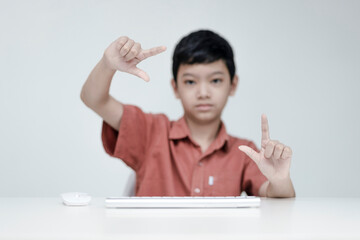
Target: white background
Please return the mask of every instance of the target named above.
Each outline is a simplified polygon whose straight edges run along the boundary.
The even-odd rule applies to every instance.
[[[174,96],[170,86],[172,51],[180,38],[192,31],[200,29],[210,29],[224,36],[234,48],[240,84],[236,95],[230,99],[222,115],[228,131],[235,136],[251,139],[259,146],[261,137],[260,120],[261,113],[268,113],[270,128],[270,136],[292,146],[294,154],[291,174],[298,196],[360,196],[360,159],[358,149],[360,142],[360,43],[360,1],[211,1],[207,0],[187,1],[42,1],[0,1],[0,196],[55,196],[68,191],[83,191],[95,196],[121,195],[130,170],[124,163],[105,154],[100,137],[102,120],[80,101],[80,90],[88,75],[102,55],[105,48],[119,36],[126,35],[141,43],[145,49],[163,44],[169,48],[165,53],[147,60],[139,65],[151,76],[151,83],[146,83],[138,78],[121,73],[116,74],[110,93],[124,103],[136,104],[147,112],[164,113],[174,120],[182,116],[181,104]]]

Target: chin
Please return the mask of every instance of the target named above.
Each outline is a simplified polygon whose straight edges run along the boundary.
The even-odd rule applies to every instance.
[[[209,112],[210,113],[200,113],[199,115],[199,113],[195,115],[192,115],[192,119],[196,121],[197,122],[205,124],[210,123],[219,119],[219,116]]]

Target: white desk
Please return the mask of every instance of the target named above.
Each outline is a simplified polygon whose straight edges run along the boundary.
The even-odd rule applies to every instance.
[[[104,198],[93,199],[91,205],[83,207],[68,207],[63,205],[60,198],[0,198],[0,239],[127,239],[214,239],[218,240],[235,239],[360,239],[360,199],[348,198],[323,198],[271,199],[262,199],[261,208],[253,209],[105,209],[104,204]]]

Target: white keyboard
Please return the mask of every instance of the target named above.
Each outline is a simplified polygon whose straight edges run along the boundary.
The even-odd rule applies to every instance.
[[[259,207],[261,201],[259,197],[247,196],[238,196],[236,197],[112,197],[106,198],[105,203],[106,208],[240,208]]]

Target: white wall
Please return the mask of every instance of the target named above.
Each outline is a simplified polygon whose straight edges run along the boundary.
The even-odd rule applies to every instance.
[[[172,51],[178,40],[191,31],[203,28],[212,29],[227,38],[234,48],[240,83],[236,96],[230,100],[223,116],[229,132],[237,136],[252,139],[259,145],[260,141],[260,116],[262,112],[268,113],[271,137],[278,139],[291,146],[294,152],[291,173],[298,196],[360,196],[360,159],[357,148],[360,144],[360,97],[359,93],[360,87],[360,1],[199,1],[54,1],[0,1],[0,196],[54,196],[67,191],[84,191],[96,196],[121,195],[129,170],[121,161],[105,155],[100,138],[101,119],[83,105],[79,98],[80,90],[90,71],[100,58],[105,48],[118,36],[127,35],[140,42],[145,49],[159,45],[167,45],[168,51],[140,64],[153,79],[149,84],[130,75],[116,74],[110,93],[121,101],[138,105],[145,111],[166,113],[171,119],[178,119],[182,114],[181,104],[174,97],[170,87]]]

